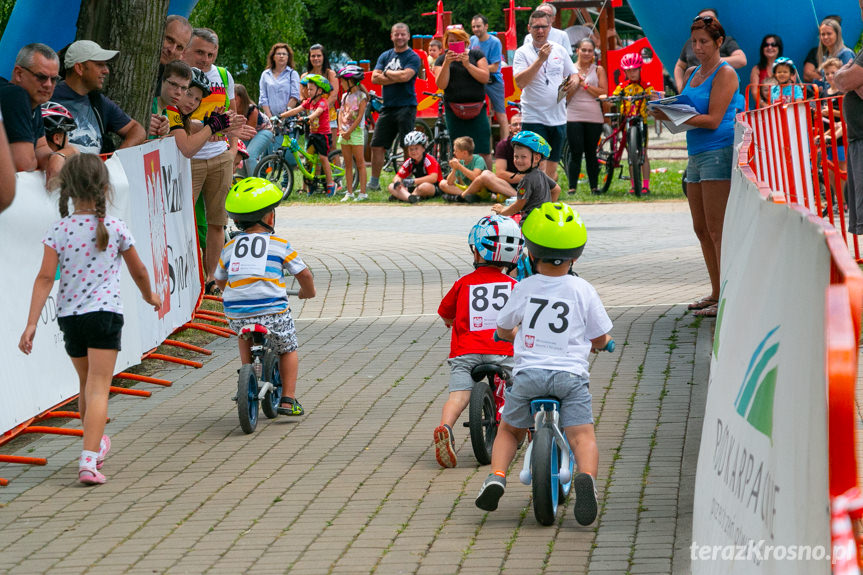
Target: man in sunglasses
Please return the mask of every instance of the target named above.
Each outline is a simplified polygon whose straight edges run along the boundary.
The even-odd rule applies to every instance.
[[[684,77],[687,69],[698,66],[700,63],[693,51],[691,42],[687,41],[684,45],[674,69],[674,80],[678,91],[682,91],[685,79]],[[747,60],[745,54],[731,35],[727,35],[720,47],[720,58],[737,70],[746,66]],[[705,8],[700,11],[695,19],[718,19],[717,11],[712,8]]]
[[[18,52],[10,81],[0,77],[0,106],[16,172],[17,171],[45,170],[49,178],[59,172],[63,165],[66,156],[77,153],[76,149],[68,146],[54,153],[49,148],[45,134],[40,105],[50,100],[56,81],[59,68],[58,55],[46,44],[34,43],[25,46]]]

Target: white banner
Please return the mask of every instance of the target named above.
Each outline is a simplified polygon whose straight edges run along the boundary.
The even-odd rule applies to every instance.
[[[189,162],[179,154],[172,137],[135,148],[120,151],[107,161],[114,193],[107,212],[126,221],[136,241],[136,247],[155,284],[154,260],[162,264],[160,279],[165,313],[156,314],[142,299],[126,268],[122,266],[121,289],[124,311],[122,346],[115,372],[139,363],[143,353],[158,345],[167,335],[190,319],[200,288],[196,249]],[[40,172],[18,173],[15,200],[0,216],[0,267],[3,271],[5,297],[0,300],[0,312],[6,320],[6,328],[0,331],[0,363],[3,367],[0,385],[0,433],[5,432],[78,393],[78,378],[66,353],[57,321],[55,300],[57,289],[56,284],[43,310],[31,356],[26,356],[16,348],[26,323],[34,279],[41,265],[44,248],[41,241],[45,233],[59,218],[58,193],[45,191],[44,174]],[[157,246],[151,246],[155,231],[160,229],[165,239]],[[152,184],[145,186],[145,174],[150,175]],[[152,167],[144,167],[145,159]]]
[[[720,311],[717,319],[707,401],[696,477],[691,556],[694,574],[830,574],[830,539],[828,485],[825,346],[824,334],[825,292],[829,279],[830,254],[820,228],[797,211],[763,200],[754,186],[735,168],[723,232]]]

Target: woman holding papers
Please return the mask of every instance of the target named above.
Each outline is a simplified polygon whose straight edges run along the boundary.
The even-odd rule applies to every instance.
[[[738,78],[733,68],[721,60],[719,49],[725,38],[725,32],[718,19],[712,16],[697,16],[691,26],[691,39],[693,50],[702,65],[686,70],[686,80],[682,95],[688,96],[698,113],[684,122],[693,128],[686,132],[689,161],[686,173],[687,193],[695,231],[701,246],[711,283],[711,294],[689,305],[696,315],[714,317],[717,312],[720,272],[720,253],[724,216],[730,189],[733,151],[735,107],[731,105],[738,90]],[[658,119],[665,120],[670,118],[658,107],[652,112]]]

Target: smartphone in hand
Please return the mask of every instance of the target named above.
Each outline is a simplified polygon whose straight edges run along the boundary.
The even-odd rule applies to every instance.
[[[448,45],[448,49],[453,52],[457,54],[461,54],[465,52],[465,43],[462,41],[458,41],[454,42],[450,42]]]

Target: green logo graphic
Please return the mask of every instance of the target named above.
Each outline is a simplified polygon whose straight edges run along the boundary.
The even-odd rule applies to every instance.
[[[771,329],[756,348],[751,358],[744,378],[735,400],[736,411],[756,429],[772,440],[773,407],[776,381],[778,366],[771,363],[779,348],[779,343],[770,341],[780,326]]]
[[[716,359],[718,359],[720,337],[719,337],[727,300],[723,296],[726,286],[727,288],[728,279],[721,286],[719,298],[719,304],[715,327],[713,349],[713,354]]]

